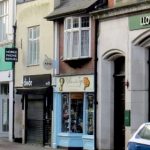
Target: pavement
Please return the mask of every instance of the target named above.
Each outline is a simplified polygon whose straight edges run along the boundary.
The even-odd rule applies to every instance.
[[[25,144],[24,144],[13,142],[8,141],[8,139],[0,138],[0,150],[65,150],[63,149],[53,149],[49,147],[43,147],[39,145]]]

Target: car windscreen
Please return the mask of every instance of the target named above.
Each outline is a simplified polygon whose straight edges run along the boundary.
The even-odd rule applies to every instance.
[[[139,137],[143,139],[147,139],[150,140],[150,125],[148,124],[146,125],[142,128],[138,134],[138,138]]]

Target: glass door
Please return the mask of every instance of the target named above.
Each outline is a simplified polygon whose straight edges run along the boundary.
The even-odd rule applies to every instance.
[[[0,137],[8,137],[9,125],[9,84],[1,84],[0,87],[0,109],[1,107],[0,112]]]

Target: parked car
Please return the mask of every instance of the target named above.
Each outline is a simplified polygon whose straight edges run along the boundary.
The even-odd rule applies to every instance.
[[[134,134],[130,140],[129,139],[128,146],[128,150],[150,150],[150,123],[145,123],[143,124],[142,124]]]

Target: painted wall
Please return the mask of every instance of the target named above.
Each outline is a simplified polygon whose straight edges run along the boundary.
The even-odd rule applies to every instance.
[[[18,61],[16,64],[15,83],[15,87],[18,87],[23,86],[23,76],[28,75],[48,74],[52,74],[52,68],[48,69],[48,70],[44,68],[43,64],[46,57],[50,58],[52,61],[53,57],[53,22],[47,21],[47,20],[43,18],[46,17],[53,9],[53,5],[54,7],[53,1],[45,0],[34,0],[36,1],[25,2],[18,4],[17,5],[17,32],[16,45],[18,49]],[[31,27],[36,25],[40,25],[40,60],[39,65],[31,66],[27,67],[27,59],[28,39],[28,27]],[[22,112],[21,96],[16,94],[15,99],[15,109],[16,107],[15,114],[15,138],[20,138],[24,136],[22,130],[23,132],[22,124],[24,121],[23,110]]]
[[[10,62],[5,62],[5,47],[0,47],[0,71],[2,71],[11,70],[12,68],[12,63]]]
[[[16,87],[21,86],[22,86],[22,83],[23,75],[46,74],[51,74],[52,72],[52,67],[50,70],[46,70],[43,66],[44,61],[46,57],[47,55],[47,57],[52,59],[53,57],[53,22],[47,21],[47,20],[43,18],[46,17],[53,9],[53,1],[45,0],[38,0],[29,2],[22,3],[17,5],[17,45],[19,53],[19,56],[18,63],[16,63],[16,79],[15,85]],[[40,61],[39,65],[27,67],[27,53],[28,45],[27,41],[28,37],[28,27],[31,27],[36,25],[40,25]]]
[[[133,45],[133,40],[143,33],[149,29],[143,29],[131,31],[129,29],[129,21],[128,17],[124,17],[120,18],[117,18],[109,20],[101,21],[99,27],[100,31],[98,43],[98,59],[99,57],[98,66],[98,96],[97,121],[97,141],[99,149],[106,149],[108,150],[113,149],[113,135],[114,127],[113,129],[114,119],[114,113],[113,115],[114,107],[114,81],[113,77],[114,71],[113,66],[114,68],[113,60],[108,60],[104,58],[104,54],[111,50],[113,51],[120,50],[125,57],[125,71],[126,81],[128,80],[130,86],[125,88],[125,110],[131,110],[131,126],[126,127],[126,146],[128,140],[141,123],[148,121],[148,89],[148,66],[147,62],[148,58],[148,50],[143,47]]]

